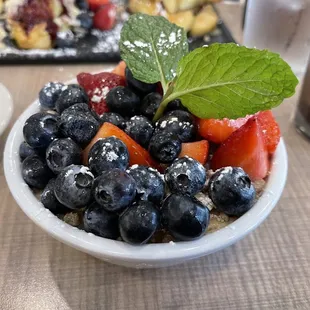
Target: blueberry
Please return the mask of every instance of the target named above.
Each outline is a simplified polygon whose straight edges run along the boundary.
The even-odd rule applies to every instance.
[[[75,0],[75,3],[76,7],[80,9],[81,10],[88,10],[89,7],[88,2],[87,0]]]
[[[14,48],[18,48],[18,47],[15,40],[11,38],[11,36],[10,35],[6,35],[2,40],[2,43],[6,46],[4,47]],[[10,30],[8,30],[7,33],[10,33]],[[7,25],[7,23],[3,24],[6,25]]]
[[[57,122],[57,115],[46,112],[40,112],[33,115],[27,119],[23,128],[23,133],[25,141],[33,148],[39,148],[43,149],[47,147],[53,140],[59,136],[59,132]]]
[[[118,168],[125,171],[129,164],[129,155],[128,150],[125,144],[119,139],[115,137],[109,137],[107,138],[99,139],[91,148],[89,152],[88,159],[89,166],[92,172],[96,175],[100,175],[104,171],[114,168]]]
[[[242,168],[230,167],[226,167],[218,170],[212,175],[209,181],[208,186],[208,192],[209,196],[216,207],[216,209],[225,213],[232,216],[239,216],[245,213],[253,206],[256,192],[254,187],[249,177]]]
[[[156,92],[152,92],[145,96],[142,101],[142,105],[140,110],[141,114],[152,120],[155,115],[156,112],[159,107],[162,100],[162,96],[158,93]]]
[[[125,208],[130,205],[133,201],[135,197],[136,193],[136,183],[133,177],[126,172],[116,168],[115,168],[105,172],[95,179],[93,186],[93,195],[98,204],[102,206],[106,210],[112,212],[117,212]]]
[[[106,122],[112,123],[113,124],[121,129],[124,129],[125,125],[125,119],[119,114],[111,112],[107,112],[107,113],[102,114],[99,119],[100,123],[102,124]]]
[[[82,103],[80,104],[76,104],[64,110],[60,117],[58,122],[59,128],[63,136],[71,138],[82,147],[88,144],[91,140],[96,134],[99,128],[99,122],[90,111],[86,103]]]
[[[74,46],[75,42],[75,37],[74,33],[70,30],[67,30],[63,31],[58,31],[56,35],[55,42],[55,46],[59,48],[70,48]]]
[[[55,109],[55,104],[61,93],[64,86],[64,84],[63,83],[55,82],[49,82],[40,90],[39,95],[39,101],[42,107],[44,108],[51,109]]]
[[[145,148],[147,148],[150,140],[153,134],[154,129],[152,124],[146,117],[142,116],[133,116],[126,122],[125,131],[127,134],[139,144]]]
[[[136,114],[139,109],[140,105],[140,98],[128,88],[126,87],[121,86],[117,86],[109,91],[106,98],[106,102],[108,107],[109,107],[110,111],[118,113],[123,116],[131,116]]]
[[[119,227],[121,236],[124,241],[131,244],[138,245],[144,244],[148,242],[156,231],[160,221],[160,216],[158,211],[155,207],[151,202],[142,201],[126,209],[121,215],[119,219]]]
[[[175,160],[165,171],[165,180],[171,192],[185,194],[193,196],[201,191],[206,181],[206,171],[202,164],[194,159],[188,157],[184,157]]]
[[[88,96],[85,91],[82,87],[76,84],[69,84],[71,85],[64,86],[62,91],[55,104],[57,112],[61,113],[66,109],[75,104],[80,103],[88,103],[89,99]]]
[[[177,135],[182,142],[186,142],[191,141],[195,138],[196,132],[197,130],[194,117],[188,112],[179,110],[175,110],[170,112],[162,117],[156,124],[155,132],[164,131],[171,132]]]
[[[152,157],[162,163],[171,163],[177,158],[181,151],[181,142],[177,135],[171,132],[162,131],[164,132],[159,132],[154,134],[150,141],[149,146],[149,151]]]
[[[51,171],[48,168],[45,162],[42,158],[37,155],[31,155],[26,158],[22,163],[22,167],[21,168],[22,172],[22,176],[25,182],[30,186],[39,189],[43,189],[46,185],[52,176],[53,176]]]
[[[164,200],[161,210],[162,214],[162,225],[169,231],[172,236],[178,240],[184,241],[188,241],[196,239],[204,235],[207,229],[209,222],[210,217],[208,208],[196,199],[185,195],[177,194],[172,194]]]
[[[55,184],[56,179],[50,179],[50,180],[44,189],[41,195],[41,201],[45,208],[49,209],[52,213],[56,215],[59,214],[64,214],[71,211],[69,209],[60,203],[57,199],[54,192]]]
[[[21,160],[23,160],[29,156],[34,155],[38,155],[38,151],[34,149],[28,144],[26,142],[22,142],[20,145],[19,150],[19,155]]]
[[[57,177],[55,183],[54,193],[58,201],[67,207],[71,209],[79,209],[84,207],[91,201],[92,195],[92,186],[94,178],[88,167],[80,165],[71,165],[63,170]]]
[[[165,184],[162,177],[158,171],[152,168],[143,166],[133,165],[128,171],[129,175],[130,175],[135,179],[137,186],[137,191],[136,200],[149,201],[155,204],[160,204],[164,197],[165,193]]]
[[[156,82],[155,84],[149,84],[138,80],[134,78],[132,73],[128,67],[126,67],[125,74],[126,80],[129,88],[133,90],[136,93],[143,97],[148,94],[156,91],[157,86]]]
[[[93,24],[93,17],[87,12],[82,12],[76,16],[77,19],[80,23],[81,28],[88,30],[92,28]]]
[[[119,216],[114,213],[108,212],[101,206],[94,201],[87,209],[84,214],[83,223],[84,221],[84,227],[85,231],[89,232],[102,237],[110,239],[117,239],[119,236],[119,229],[118,225],[119,221],[118,222]]]
[[[53,141],[48,147],[46,151],[46,161],[49,168],[56,174],[60,173],[63,169],[72,164],[81,164],[82,156],[82,151],[80,147],[70,138],[65,138],[59,139]]]
[[[165,110],[165,113],[176,110],[180,110],[187,111],[187,110],[182,104],[181,100],[180,99],[176,99],[172,101],[168,103],[168,104]]]

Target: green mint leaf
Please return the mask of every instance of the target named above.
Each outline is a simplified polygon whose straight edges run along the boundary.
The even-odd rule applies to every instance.
[[[171,23],[163,17],[157,16],[151,16],[139,13],[131,16],[122,29],[120,43],[120,50],[122,59],[124,60],[136,79],[140,80],[147,83],[152,83],[161,82],[165,92],[168,84],[174,77],[179,60],[188,53],[188,44],[186,34],[183,28]]]
[[[198,48],[183,58],[179,63],[177,73],[177,77],[168,93],[170,94],[164,100],[163,105],[176,98],[181,99],[183,105],[187,107],[193,114],[201,118],[238,118],[264,110],[270,109],[279,105],[284,99],[293,95],[298,81],[296,77],[289,66],[279,55],[266,50],[251,49],[233,44],[214,44],[208,47]]]

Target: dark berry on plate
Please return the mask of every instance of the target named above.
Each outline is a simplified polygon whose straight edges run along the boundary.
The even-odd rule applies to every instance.
[[[172,101],[168,103],[168,104],[165,110],[165,113],[176,110],[182,110],[187,111],[187,110],[182,104],[181,100],[180,99],[176,99]]]
[[[122,115],[123,116],[131,116],[136,114],[140,107],[140,98],[133,92],[128,88],[122,86],[118,86],[112,89],[111,89],[107,95],[106,100],[107,105],[110,110],[110,111],[118,113]]]
[[[82,12],[76,16],[77,19],[80,23],[80,27],[87,30],[91,29],[93,25],[93,17],[87,12]]]
[[[236,167],[226,167],[218,170],[212,175],[208,183],[208,193],[217,210],[221,211],[228,215],[235,216],[239,216],[245,213],[253,206],[256,192],[254,187],[249,177],[242,168]]]
[[[22,172],[22,176],[25,182],[30,186],[39,189],[43,189],[53,175],[42,158],[37,155],[31,155],[26,158],[22,163],[22,167],[21,168]]]
[[[154,134],[150,141],[149,146],[149,151],[152,157],[158,161],[162,163],[171,163],[177,158],[181,151],[181,142],[177,135],[171,132],[161,131],[163,132],[158,132]]]
[[[50,179],[50,180],[44,189],[41,195],[41,201],[45,208],[49,209],[52,213],[56,215],[59,214],[63,214],[67,212],[70,212],[70,209],[69,209],[60,203],[57,199],[54,192],[55,184],[56,179]]]
[[[57,139],[52,142],[48,147],[46,151],[46,161],[49,168],[56,174],[60,173],[64,168],[73,164],[81,164],[82,156],[82,149],[70,138],[64,138],[62,139]]]
[[[100,176],[95,179],[93,186],[93,195],[98,204],[99,204],[106,210],[112,212],[117,212],[125,208],[130,205],[133,201],[136,195],[136,183],[133,177],[126,172],[116,168],[115,168],[101,174]]]
[[[160,220],[160,216],[158,211],[154,205],[151,202],[141,201],[128,208],[120,215],[119,222],[119,226],[120,232],[122,239],[126,242],[134,245],[138,245],[147,243],[154,234],[157,229],[159,225]]]
[[[71,165],[63,170],[56,178],[54,192],[56,197],[58,201],[67,207],[71,209],[79,209],[83,208],[91,201],[92,195],[92,188],[94,177],[90,171],[88,167],[80,165]]]
[[[126,67],[125,74],[126,80],[129,88],[131,89],[140,96],[144,96],[152,92],[155,92],[157,87],[157,84],[149,84],[138,80],[134,78],[132,73],[128,67]]]
[[[188,112],[179,110],[175,110],[168,113],[161,118],[159,120],[156,124],[156,131],[164,131],[171,132],[177,135],[182,142],[187,142],[192,141],[195,137],[197,130],[194,117]]]
[[[139,144],[145,148],[147,148],[150,140],[153,134],[154,129],[152,123],[144,116],[133,116],[126,122],[125,131],[127,134]]]
[[[74,46],[75,42],[75,38],[74,33],[70,30],[67,30],[63,31],[58,31],[56,35],[55,42],[55,46],[59,48],[70,48]]]
[[[55,82],[49,82],[40,90],[39,95],[39,101],[42,107],[44,108],[51,109],[55,109],[55,104],[61,93],[64,86],[64,84],[63,83]]]
[[[79,103],[81,104],[76,104],[66,109],[61,115],[58,122],[59,128],[63,136],[71,138],[82,147],[88,144],[91,140],[96,134],[99,128],[99,122],[90,111],[87,104],[83,103]]]
[[[192,158],[188,157],[184,157],[175,160],[165,171],[165,180],[171,192],[185,194],[193,196],[201,191],[206,181],[206,171],[202,164],[196,160]]]
[[[59,132],[57,123],[57,119],[58,119],[57,115],[46,112],[39,112],[29,117],[25,123],[23,130],[24,139],[31,147],[35,148],[39,148],[43,149],[47,147],[53,140],[59,136]]]
[[[29,156],[34,155],[38,155],[38,151],[34,149],[28,144],[26,142],[22,142],[20,145],[19,150],[19,155],[21,160],[23,160]]]
[[[124,129],[125,125],[125,120],[120,114],[111,112],[107,112],[107,113],[102,114],[99,119],[101,124],[105,123],[106,122],[111,123],[120,128],[120,129]]]
[[[158,93],[156,92],[152,92],[145,96],[142,101],[142,105],[140,110],[141,114],[152,120],[162,100],[162,96]]]
[[[164,201],[161,209],[162,217],[162,224],[169,232],[172,236],[178,240],[184,241],[188,241],[196,239],[202,236],[206,232],[209,222],[210,217],[208,208],[195,198],[186,195],[176,194],[170,194]]]
[[[78,9],[79,8],[80,10],[84,10],[85,11],[89,9],[88,1],[86,0],[75,0],[74,2]]]
[[[86,232],[89,232],[104,238],[112,239],[116,240],[119,236],[119,228],[118,226],[119,222],[119,218],[118,214],[106,211],[103,207],[96,202],[93,202],[87,209],[84,214],[83,223],[84,221],[84,228]]]
[[[158,171],[150,167],[143,166],[137,165],[133,165],[128,171],[129,175],[130,175],[135,179],[137,186],[137,191],[136,200],[149,201],[153,202],[155,204],[159,204],[164,197],[165,193],[165,184],[162,177]]]
[[[76,84],[69,84],[71,85],[64,86],[63,90],[60,95],[55,104],[57,112],[61,113],[66,109],[75,104],[80,103],[88,103],[89,99],[88,100],[88,96],[85,91],[82,87]]]
[[[99,139],[91,148],[89,152],[88,159],[89,166],[92,172],[96,175],[100,175],[104,171],[114,168],[118,168],[125,171],[129,164],[129,155],[128,150],[125,144],[119,139],[115,137],[109,137],[107,138]]]

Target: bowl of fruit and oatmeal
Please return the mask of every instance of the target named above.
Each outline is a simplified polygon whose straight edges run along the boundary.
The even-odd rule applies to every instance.
[[[216,44],[189,52],[184,30],[160,17],[137,14],[130,17],[122,31],[120,46],[123,60],[112,72],[80,73],[75,80],[65,85],[59,82],[50,82],[41,89],[38,98],[17,120],[7,140],[4,157],[5,173],[10,190],[22,210],[38,225],[58,240],[105,261],[131,267],[159,267],[171,265],[209,254],[236,242],[258,226],[269,214],[281,196],[287,174],[287,160],[285,148],[278,126],[270,110],[294,93],[297,81],[289,66],[276,54],[230,44]]]

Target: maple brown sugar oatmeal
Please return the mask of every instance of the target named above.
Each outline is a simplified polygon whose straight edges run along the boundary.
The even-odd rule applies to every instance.
[[[115,239],[134,245],[142,245],[149,242],[164,242],[191,241],[223,228],[249,212],[264,191],[264,185],[268,177],[272,157],[280,140],[279,127],[270,109],[279,105],[284,99],[293,95],[298,81],[290,68],[277,54],[264,50],[251,49],[233,44],[215,44],[188,52],[188,43],[184,29],[168,22],[165,18],[137,14],[130,17],[122,29],[120,47],[123,62],[112,72],[90,73],[80,73],[77,78],[79,85],[70,85],[73,91],[69,92],[58,83],[48,84],[42,91],[40,101],[42,108],[47,106],[52,110],[58,109],[60,118],[45,110],[32,116],[27,120],[23,129],[25,140],[21,146],[22,172],[25,182],[33,187],[43,188],[51,194],[41,200],[45,207],[71,224],[103,238]],[[83,103],[77,103],[72,94],[77,92]],[[50,96],[44,96],[50,92],[58,98],[55,105]],[[47,148],[49,156],[41,158],[36,152],[46,152]],[[153,105],[150,113],[145,104]],[[80,215],[84,218],[81,224],[77,221]],[[51,167],[54,172],[49,174]],[[67,139],[65,144],[61,139]]]

